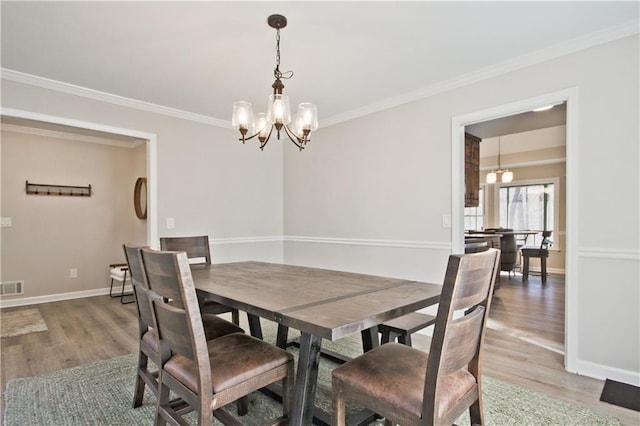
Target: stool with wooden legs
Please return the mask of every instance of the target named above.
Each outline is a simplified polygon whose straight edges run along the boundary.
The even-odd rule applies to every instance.
[[[551,235],[552,231],[543,231],[542,235],[543,237],[540,247],[523,247],[521,251],[523,259],[522,280],[524,281],[528,280],[528,276],[530,272],[530,258],[539,258],[541,266],[541,277],[542,283],[546,283],[547,275],[547,259],[549,256],[549,252],[548,247],[553,243],[549,239]]]

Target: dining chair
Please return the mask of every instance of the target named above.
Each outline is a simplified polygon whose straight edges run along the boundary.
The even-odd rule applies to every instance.
[[[523,282],[528,280],[528,276],[530,272],[530,258],[539,258],[541,267],[541,277],[542,283],[546,283],[547,277],[547,259],[549,256],[549,246],[553,244],[550,239],[552,231],[542,231],[542,240],[539,247],[532,247],[526,246],[521,249],[523,260],[522,278]]]
[[[151,292],[151,305],[161,346],[161,362],[159,378],[159,395],[157,404],[155,424],[185,424],[182,414],[173,408],[169,399],[170,391],[181,398],[197,413],[198,425],[211,425],[214,416],[224,424],[239,424],[229,414],[220,408],[252,392],[282,380],[283,415],[270,424],[288,424],[294,377],[294,359],[292,354],[273,345],[245,334],[236,333],[205,341],[200,310],[186,252],[171,252],[142,249],[141,254],[148,286]],[[171,304],[166,301],[173,300],[178,303]]]
[[[145,279],[141,259],[140,251],[142,247],[124,244],[125,257],[129,266],[132,285],[137,304],[139,331],[138,339],[139,343],[138,361],[133,405],[134,409],[142,405],[145,385],[149,386],[153,394],[157,397],[158,393],[158,386],[157,373],[149,370],[148,361],[151,360],[158,368],[161,364],[161,358],[157,333],[155,329],[149,291]],[[244,333],[243,329],[225,320],[214,315],[202,315],[202,321],[207,341],[230,333]],[[240,404],[239,409],[240,414],[246,413],[246,406]]]
[[[451,424],[468,409],[470,414],[471,424],[484,424],[482,401],[482,345],[495,279],[499,269],[499,250],[493,248],[483,252],[450,256],[447,267],[429,353],[398,343],[389,343],[375,348],[333,370],[332,377],[333,425],[345,426],[345,401],[348,399],[383,416],[387,425],[430,425]]]
[[[190,264],[211,264],[212,260],[211,256],[208,236],[202,236],[174,237],[164,237],[160,238],[161,250],[172,251],[182,251],[186,252]],[[239,311],[214,301],[208,300],[202,296],[198,295],[200,299],[202,312],[210,314],[218,314],[231,312],[233,324],[239,325]]]

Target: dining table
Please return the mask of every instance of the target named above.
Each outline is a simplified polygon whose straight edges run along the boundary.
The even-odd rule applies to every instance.
[[[248,313],[250,333],[262,339],[259,318],[275,321],[283,331],[289,328],[300,330],[299,353],[290,424],[297,426],[308,426],[314,422],[315,397],[319,365],[323,338],[332,341],[360,332],[365,352],[378,345],[378,324],[438,303],[442,285],[409,280],[302,266],[250,261],[228,263],[192,265],[192,274],[196,289],[210,299]],[[326,417],[319,424],[329,423]]]

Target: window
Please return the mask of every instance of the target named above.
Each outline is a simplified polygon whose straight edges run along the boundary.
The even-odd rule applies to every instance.
[[[556,184],[552,182],[524,184],[509,186],[501,185],[499,191],[499,207],[500,227],[509,228],[516,230],[535,230],[539,231],[548,230],[553,231],[555,227],[555,220]],[[541,236],[536,235],[533,242],[528,243],[536,245],[540,243]]]
[[[481,187],[478,194],[479,201],[479,205],[476,207],[465,207],[464,212],[464,227],[465,231],[474,230],[480,230],[484,229],[484,224],[483,220],[484,214],[484,189]]]

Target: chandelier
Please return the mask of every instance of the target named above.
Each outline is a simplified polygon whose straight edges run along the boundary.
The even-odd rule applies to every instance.
[[[280,29],[286,27],[287,23],[286,17],[276,14],[268,17],[268,25],[276,30],[276,65],[274,71],[275,80],[272,86],[273,94],[269,96],[268,108],[266,114],[262,112],[254,116],[251,103],[244,101],[234,102],[233,107],[232,125],[240,130],[241,136],[239,140],[243,142],[257,137],[260,143],[259,149],[263,150],[270,138],[275,127],[278,140],[282,131],[301,151],[310,140],[309,136],[311,132],[317,129],[318,125],[316,105],[306,102],[298,104],[298,110],[292,121],[288,96],[281,94],[284,88],[283,79],[290,79],[293,75],[293,71],[280,72]]]
[[[503,170],[501,169],[500,160],[500,137],[498,137],[498,170],[492,169],[486,176],[486,184],[494,184],[497,180],[497,174],[501,174],[501,183],[510,183],[513,179],[513,173],[507,169]]]

